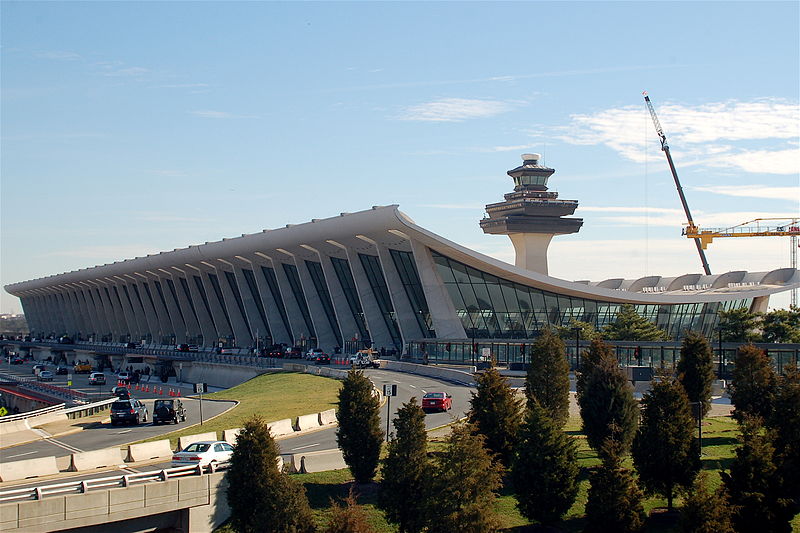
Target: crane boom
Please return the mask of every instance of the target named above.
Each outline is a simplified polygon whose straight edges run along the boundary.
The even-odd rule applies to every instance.
[[[689,208],[672,159],[668,143],[662,127],[647,93],[643,92],[644,98],[654,124],[661,143],[662,149],[666,156],[688,223],[688,229],[696,233],[696,226],[693,221]],[[711,275],[710,267],[707,261],[703,247],[699,238],[694,238],[695,244],[702,263],[703,268],[706,275]]]

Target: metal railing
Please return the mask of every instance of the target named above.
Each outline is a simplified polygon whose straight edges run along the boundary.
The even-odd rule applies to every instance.
[[[166,481],[170,479],[193,476],[199,476],[227,468],[229,463],[220,463],[204,467],[199,465],[193,466],[184,466],[152,471],[91,479],[19,489],[0,491],[0,503],[6,503],[36,500],[41,500],[45,497],[66,494],[78,494],[85,493],[91,490],[106,489],[118,487],[126,487],[137,484]]]
[[[64,398],[76,403],[86,403],[90,397],[86,393],[65,388],[41,382],[34,378],[23,377],[15,376],[10,374],[0,373],[0,377],[4,380],[11,382],[15,382],[19,386],[52,396]]]
[[[60,404],[54,405],[33,411],[0,417],[0,423],[5,423],[30,418],[64,409],[66,404],[62,403]]]

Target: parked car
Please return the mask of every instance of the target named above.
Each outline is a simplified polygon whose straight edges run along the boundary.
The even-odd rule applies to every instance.
[[[45,370],[41,370],[36,378],[40,381],[53,381],[54,377],[54,376],[53,372]]]
[[[142,422],[147,422],[148,416],[148,412],[147,408],[141,401],[134,399],[119,399],[111,404],[111,424],[116,425],[120,423],[132,423],[139,424]]]
[[[443,392],[427,392],[422,399],[422,409],[426,412],[434,410],[438,410],[443,412],[452,409],[452,396]]]
[[[162,422],[171,422],[176,424],[180,421],[182,422],[186,420],[186,411],[180,399],[159,399],[155,401],[153,409],[153,424],[156,425]]]
[[[132,349],[138,347],[137,343],[133,342],[127,342],[126,344],[126,348]]]
[[[24,360],[18,357],[16,357],[11,360],[11,364],[14,365],[20,365],[24,363]]]
[[[315,361],[314,359],[316,365],[325,364],[330,364],[330,356],[327,354],[323,352],[324,353],[318,353],[316,356]]]
[[[66,336],[62,336],[58,339],[58,343],[63,344],[74,344],[74,340],[70,337],[65,335]]]
[[[228,462],[233,451],[233,447],[225,441],[202,441],[190,444],[181,451],[174,454],[172,458],[172,467],[195,465],[206,466],[217,465]]]
[[[286,352],[285,357],[290,358],[301,358],[302,356],[302,349],[298,346],[292,346],[294,347],[287,348]]]
[[[73,372],[77,374],[86,374],[92,372],[92,365],[88,363],[76,363],[73,368]]]
[[[105,375],[101,372],[92,372],[89,377],[89,385],[102,385],[106,383]]]
[[[68,375],[69,373],[69,369],[68,367],[59,365],[56,369],[55,374],[58,375]]]
[[[111,389],[111,394],[121,399],[130,399],[130,390],[125,387],[120,386],[116,386]]]
[[[378,362],[371,353],[364,353],[360,352],[355,355],[350,357],[349,361],[351,365],[357,368],[379,368],[380,366]]]

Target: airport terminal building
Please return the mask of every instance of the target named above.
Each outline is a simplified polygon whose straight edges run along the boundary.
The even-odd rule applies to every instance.
[[[514,266],[458,245],[416,224],[393,204],[271,230],[8,285],[5,289],[20,299],[33,336],[66,335],[92,342],[194,343],[203,346],[263,347],[278,343],[352,352],[364,346],[418,356],[421,351],[430,351],[438,359],[469,360],[477,340],[513,346],[532,341],[548,325],[569,325],[572,319],[592,323],[598,329],[614,320],[621,305],[629,304],[677,340],[688,329],[711,335],[721,310],[743,308],[766,311],[769,295],[800,286],[800,271],[788,268],[756,273],[737,271],[716,275],[687,274],[673,277],[615,278],[597,282],[567,281],[547,275],[547,246],[554,235],[578,232],[583,220],[570,217],[579,202],[561,199],[546,186],[553,169],[540,165],[537,154],[523,154],[523,165],[508,172],[515,185],[504,201],[486,205],[487,216],[479,224],[486,233],[509,235],[517,252]]]

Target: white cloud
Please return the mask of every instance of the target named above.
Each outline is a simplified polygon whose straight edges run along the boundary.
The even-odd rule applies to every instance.
[[[127,67],[107,72],[103,75],[111,77],[134,77],[141,76],[150,72],[148,69],[141,67]]]
[[[769,199],[789,200],[797,203],[800,199],[800,187],[775,187],[757,184],[750,185],[730,186],[704,186],[690,187],[691,190],[700,191],[729,196]]]
[[[485,205],[477,204],[422,204],[417,207],[427,208],[444,209],[460,209],[479,210],[483,211]]]
[[[747,102],[734,100],[691,106],[676,104],[664,104],[657,107],[658,116],[673,150],[680,145],[683,166],[697,164],[718,167],[736,168],[742,171],[778,174],[795,174],[800,172],[800,150],[797,146],[800,106],[796,103],[774,98],[767,98]],[[576,114],[571,117],[572,123],[562,131],[560,139],[573,144],[590,145],[604,144],[630,160],[641,163],[648,157],[657,157],[659,143],[650,117],[644,105],[608,109],[591,114]],[[772,147],[758,150],[749,149],[745,144],[754,141],[771,141]]]
[[[35,55],[40,58],[57,60],[72,61],[81,59],[81,56],[77,53],[70,51],[44,51],[38,52]]]
[[[204,110],[198,110],[196,111],[191,111],[188,113],[202,118],[221,119],[249,118],[255,118],[255,115],[238,115],[227,112],[222,111]]]
[[[469,119],[490,117],[510,111],[513,107],[510,103],[496,100],[480,99],[448,98],[443,98],[436,101],[410,106],[404,110],[399,119],[411,121],[456,122]]]

